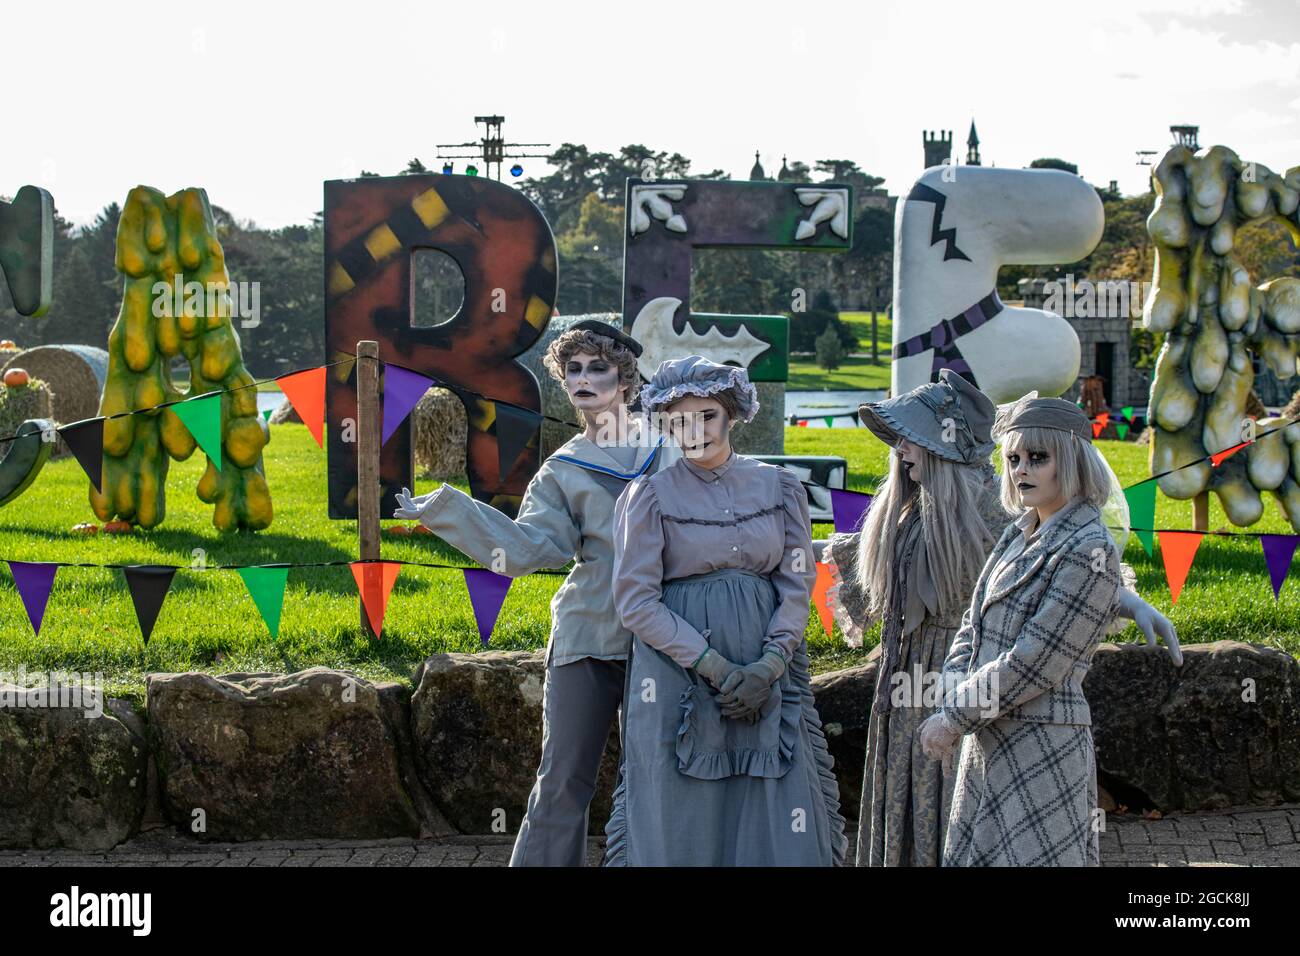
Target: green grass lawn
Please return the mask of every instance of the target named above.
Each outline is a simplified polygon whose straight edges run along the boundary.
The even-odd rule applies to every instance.
[[[890,353],[892,346],[892,323],[884,312],[877,314],[877,335],[880,364],[873,365],[869,357],[861,358],[846,357],[842,365],[834,371],[829,372],[819,367],[812,356],[791,356],[789,364],[789,379],[786,384],[787,389],[800,390],[864,390],[887,389],[890,384]],[[858,352],[869,356],[871,347],[871,318],[868,312],[840,312],[840,319],[850,327],[859,340]]]
[[[480,645],[463,578],[457,571],[404,566],[392,592],[381,642],[360,636],[358,594],[348,566],[290,570],[279,638],[273,641],[235,571],[178,571],[147,646],[143,645],[127,588],[119,570],[69,567],[59,570],[39,638],[34,637],[11,577],[0,573],[0,670],[103,672],[110,693],[142,699],[144,674],[159,671],[291,671],[314,665],[345,668],[373,679],[408,680],[419,660],[436,651],[476,651]],[[72,534],[73,525],[93,520],[84,474],[71,458],[50,463],[20,500],[0,510],[0,560],[191,565],[199,548],[209,564],[345,561],[356,557],[356,523],[326,518],[325,456],[302,425],[276,425],[263,458],[276,512],[271,529],[254,534],[221,534],[211,525],[211,509],[193,494],[203,466],[200,455],[170,466],[166,519],[159,528],[120,536]],[[1275,604],[1256,538],[1204,540],[1177,607],[1172,610],[1160,558],[1148,558],[1134,539],[1126,551],[1145,597],[1171,616],[1186,643],[1234,637],[1300,653],[1300,584],[1289,582]],[[549,624],[549,602],[562,577],[537,574],[514,582],[492,637],[492,649],[527,650],[543,647]],[[835,454],[848,459],[852,489],[874,491],[884,471],[886,447],[862,429],[786,429],[786,451],[791,454]],[[383,539],[384,558],[466,565],[464,556],[432,536]],[[815,614],[810,614],[807,635],[817,672],[859,662],[866,653],[825,636]],[[1145,476],[1144,448],[1105,441],[1101,446],[1126,484]],[[1159,498],[1157,527],[1190,528],[1191,504]],[[1290,530],[1271,506],[1256,531]],[[1211,528],[1226,523],[1216,504],[1212,506]],[[415,491],[431,491],[436,483],[421,481]],[[814,535],[824,537],[830,525],[817,525]],[[1136,639],[1132,627],[1121,639]]]

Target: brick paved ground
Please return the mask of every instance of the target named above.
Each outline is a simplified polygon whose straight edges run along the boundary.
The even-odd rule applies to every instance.
[[[466,836],[428,840],[395,839],[351,841],[262,841],[245,843],[203,844],[157,829],[103,854],[61,850],[29,851],[0,851],[0,866],[398,866],[504,866],[509,860],[513,836]],[[1267,808],[1255,808],[1169,816],[1159,820],[1112,814],[1100,841],[1103,866],[1300,866],[1300,803]],[[594,839],[589,852],[589,864],[598,866],[603,850]]]

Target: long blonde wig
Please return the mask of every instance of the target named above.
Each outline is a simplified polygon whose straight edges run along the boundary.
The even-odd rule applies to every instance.
[[[962,612],[969,603],[974,586],[996,539],[982,517],[981,500],[985,491],[983,467],[968,466],[942,459],[917,446],[923,454],[917,467],[918,479],[913,481],[897,451],[891,453],[889,474],[873,500],[860,537],[857,567],[859,582],[869,600],[872,617],[883,614],[893,588],[894,576],[904,569],[895,566],[895,547],[907,513],[919,508],[922,540],[940,603],[940,616],[949,617]]]

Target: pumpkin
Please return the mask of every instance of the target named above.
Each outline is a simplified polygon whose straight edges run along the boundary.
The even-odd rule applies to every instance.
[[[19,368],[11,368],[3,375],[3,384],[7,387],[17,387],[26,386],[29,382],[30,378],[29,374],[25,369]]]
[[[99,529],[98,525],[91,523],[82,523],[75,526],[71,529],[73,533],[94,534],[98,533]]]
[[[17,347],[15,342],[9,339],[0,340],[0,349],[16,349]]]
[[[106,523],[103,527],[103,532],[111,534],[127,533],[131,532],[133,527],[131,523],[123,520],[113,520]]]
[[[410,535],[410,529],[404,525],[394,525],[386,528],[385,531],[391,535]]]

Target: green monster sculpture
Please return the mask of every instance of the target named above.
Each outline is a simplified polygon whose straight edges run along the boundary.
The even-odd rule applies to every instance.
[[[15,310],[22,315],[42,316],[49,310],[52,296],[53,224],[53,199],[47,191],[39,187],[27,185],[20,188],[12,202],[0,201],[0,267],[10,291]],[[11,503],[34,482],[53,450],[54,423],[41,419],[29,419],[21,424],[16,433],[18,437],[0,445],[0,507]]]
[[[1150,448],[1151,474],[1162,473],[1246,442],[1250,444],[1215,467],[1206,460],[1158,479],[1159,488],[1172,499],[1190,499],[1207,490],[1216,493],[1230,522],[1241,527],[1252,524],[1263,515],[1262,491],[1272,491],[1294,528],[1300,531],[1300,423],[1253,441],[1282,421],[1274,418],[1247,419],[1245,406],[1253,384],[1252,352],[1283,380],[1295,376],[1300,345],[1300,279],[1279,277],[1256,286],[1234,251],[1236,231],[1243,225],[1266,219],[1279,219],[1300,245],[1297,210],[1300,205],[1300,166],[1280,176],[1262,165],[1242,161],[1233,151],[1219,145],[1195,153],[1181,145],[1168,152],[1153,172],[1157,201],[1146,226],[1156,248],[1154,287],[1145,304],[1143,322],[1148,331],[1166,333],[1152,384],[1148,417],[1153,430]]]
[[[120,219],[116,243],[116,268],[126,277],[120,314],[109,336],[109,367],[99,413],[105,416],[184,398],[171,382],[171,359],[181,356],[190,366],[190,395],[251,384],[253,380],[243,366],[239,339],[227,308],[211,308],[211,303],[230,288],[223,253],[205,190],[190,188],[168,196],[155,189],[139,185],[130,192]],[[196,441],[171,407],[105,421],[103,494],[91,487],[90,502],[100,520],[117,518],[149,528],[159,525],[165,515],[165,488],[170,459],[185,460],[196,450]],[[268,428],[258,412],[256,389],[250,386],[221,394],[221,468],[210,459],[196,490],[201,501],[214,504],[213,525],[222,530],[267,528],[273,519],[272,505],[260,454],[269,439]],[[172,288],[195,281],[206,294],[187,299],[178,311]]]

